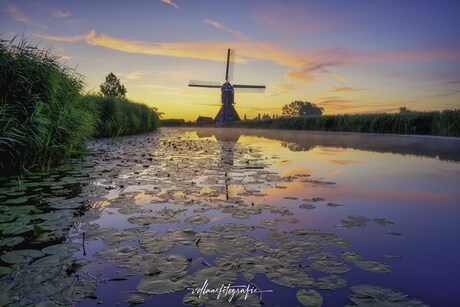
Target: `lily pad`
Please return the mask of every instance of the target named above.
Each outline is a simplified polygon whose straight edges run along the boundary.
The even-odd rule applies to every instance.
[[[169,274],[166,275],[160,274],[152,276],[149,276],[140,281],[137,287],[137,290],[142,293],[149,294],[165,294],[177,292],[182,290],[190,286],[191,279],[186,276],[186,272],[181,272],[173,275]]]
[[[142,296],[135,294],[129,296],[126,302],[130,304],[136,305],[134,304],[140,304],[144,303],[145,299]]]
[[[161,253],[167,251],[172,248],[175,244],[176,243],[172,241],[167,237],[152,237],[142,241],[140,244],[142,248],[146,251],[150,253]]]
[[[413,306],[422,307],[420,306],[427,307],[428,305],[417,299],[413,298],[402,292],[397,291],[379,286],[367,285],[357,285],[350,288],[355,293],[349,296],[349,299],[358,306],[384,306],[415,307]]]
[[[14,271],[11,268],[7,267],[0,266],[0,280],[1,280],[7,276]]]
[[[8,237],[0,240],[0,246],[4,246],[11,247],[21,243],[25,240],[24,239],[23,237],[16,236],[18,237]]]
[[[152,224],[160,224],[175,223],[179,223],[180,219],[174,216],[164,216],[160,215],[150,216],[143,215],[143,216],[132,217],[128,218],[128,222],[129,222],[133,224],[144,225],[144,226]]]
[[[241,232],[254,230],[255,228],[254,226],[242,224],[230,223],[226,224],[216,224],[209,228],[211,229],[220,232]]]
[[[195,224],[199,225],[208,223],[210,221],[208,217],[200,215],[194,215],[196,216],[192,216],[186,219],[185,218],[185,222],[191,224]]]
[[[318,271],[329,273],[345,273],[349,271],[350,269],[349,267],[344,264],[346,263],[341,262],[325,260],[321,260],[319,261],[313,262],[310,267]]]
[[[113,247],[100,251],[96,252],[95,255],[99,258],[104,258],[110,260],[123,259],[128,258],[134,256],[137,252],[137,248],[132,246],[121,246],[117,247]]]
[[[320,307],[323,303],[323,299],[321,295],[317,291],[313,290],[309,290],[307,291],[303,289],[302,289],[297,292],[296,297],[299,302],[304,306],[309,307]]]
[[[306,209],[313,209],[317,207],[313,204],[306,203],[304,204],[299,205],[299,208]]]
[[[5,262],[13,264],[17,264],[28,263],[34,260],[43,256],[45,256],[43,252],[39,250],[34,250],[26,249],[24,250],[15,250],[7,253],[1,256],[1,259]]]
[[[331,275],[327,276],[319,277],[314,285],[323,290],[334,290],[345,286],[346,284],[346,280],[337,275]]]

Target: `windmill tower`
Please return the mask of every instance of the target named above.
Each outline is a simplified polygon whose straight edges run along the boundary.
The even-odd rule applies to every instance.
[[[217,82],[197,81],[191,80],[189,83],[189,87],[221,88],[221,101],[222,105],[218,113],[214,119],[215,125],[222,126],[225,122],[239,121],[240,118],[234,106],[234,95],[235,89],[245,89],[246,92],[250,91],[254,91],[263,92],[266,86],[260,85],[249,85],[231,84],[233,72],[234,65],[235,51],[234,49],[228,49],[225,79],[225,83],[221,85]]]

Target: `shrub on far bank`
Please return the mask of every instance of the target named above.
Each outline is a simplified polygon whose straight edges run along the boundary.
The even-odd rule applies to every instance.
[[[154,109],[142,104],[129,101],[126,99],[113,96],[87,95],[82,99],[96,108],[98,116],[97,127],[95,130],[94,137],[112,137],[135,134],[150,131],[158,128],[160,121],[158,116]]]
[[[300,130],[334,131],[347,132],[381,133],[398,134],[414,134],[448,136],[460,136],[460,110],[443,110],[445,111],[421,112],[415,112],[413,111],[394,114],[373,114],[351,115],[332,115],[301,117],[281,118],[265,121],[248,121],[234,122],[227,125],[231,127],[262,128]]]

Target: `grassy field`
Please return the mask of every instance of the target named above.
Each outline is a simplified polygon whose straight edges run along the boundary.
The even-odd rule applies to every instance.
[[[87,96],[82,94],[84,85],[83,78],[73,70],[61,64],[50,51],[31,46],[25,42],[16,43],[10,40],[0,40],[0,170],[4,173],[26,168],[45,167],[60,162],[72,156],[79,156],[85,153],[87,139],[94,137],[110,137],[143,132],[155,129],[159,124],[159,119],[154,110],[144,105],[130,102],[124,99],[91,95]]]
[[[460,136],[460,110],[446,110],[439,112],[407,112],[392,114],[341,115],[332,115],[305,117],[282,118],[266,121],[244,121],[228,124],[229,127],[279,129],[302,130],[332,131],[349,132],[381,133],[398,134],[417,134],[447,136]]]

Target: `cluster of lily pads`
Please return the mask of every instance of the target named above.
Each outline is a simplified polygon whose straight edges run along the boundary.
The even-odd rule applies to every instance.
[[[89,156],[81,164],[81,172],[69,174],[79,188],[71,191],[63,176],[55,177],[54,184],[61,183],[62,188],[53,189],[59,193],[32,193],[27,190],[25,195],[42,195],[41,205],[29,204],[19,207],[8,203],[0,207],[4,216],[0,215],[1,245],[6,246],[0,262],[0,303],[5,305],[50,304],[65,305],[93,297],[99,281],[80,268],[89,262],[99,261],[112,264],[116,270],[127,272],[122,279],[129,279],[132,275],[143,276],[127,300],[130,304],[141,304],[151,295],[183,295],[183,304],[209,306],[230,304],[234,306],[257,306],[270,301],[270,296],[252,293],[248,297],[237,293],[231,302],[217,298],[216,293],[200,296],[187,290],[201,287],[206,282],[216,287],[241,281],[258,288],[257,281],[261,278],[268,280],[275,286],[297,289],[297,301],[305,306],[321,306],[323,299],[321,292],[345,287],[347,282],[343,274],[356,267],[372,273],[388,273],[391,269],[389,265],[375,260],[369,260],[352,251],[350,242],[336,234],[308,228],[301,224],[290,206],[264,203],[264,190],[271,188],[283,189],[283,184],[299,181],[316,185],[334,183],[305,178],[306,174],[284,177],[270,170],[270,165],[277,157],[265,157],[261,148],[236,143],[235,139],[222,139],[196,138],[191,134],[165,128],[160,134],[131,137],[118,142],[107,140],[91,144]],[[351,301],[359,306],[370,302],[387,303],[401,302],[411,307],[422,303],[402,293],[385,288],[361,285],[352,287]],[[296,208],[313,210],[319,203],[331,207],[343,206],[318,197],[300,200],[286,195],[286,199],[298,204]],[[103,247],[95,252],[95,261],[74,254],[89,242],[101,242]],[[372,220],[362,217],[350,216],[340,222],[343,227],[362,227]],[[132,227],[100,227],[100,219],[109,220],[114,217]],[[375,218],[374,223],[391,224],[387,219]],[[24,247],[39,243],[47,245],[41,248],[38,244],[32,249]],[[32,178],[31,182],[43,182],[42,178]],[[26,230],[16,228],[25,224]],[[1,202],[8,197],[0,195]],[[10,189],[18,188],[11,183]],[[181,253],[184,247],[188,254]]]

